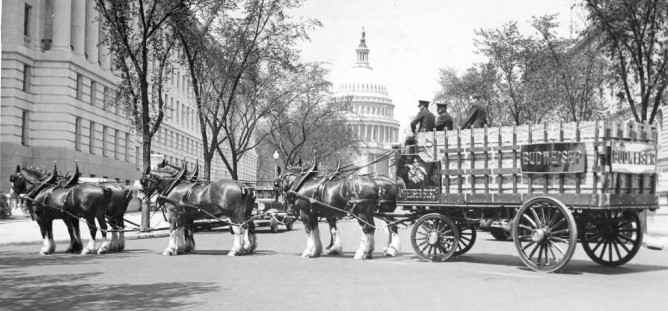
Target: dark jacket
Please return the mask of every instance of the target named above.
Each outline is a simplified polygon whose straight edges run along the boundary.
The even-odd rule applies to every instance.
[[[445,112],[440,114],[439,114],[436,120],[435,124],[435,128],[437,131],[441,131],[445,129],[450,130],[454,129],[453,128],[453,120],[449,113]]]
[[[417,131],[421,132],[425,132],[432,131],[435,126],[435,118],[433,114],[427,109],[421,109],[418,113],[414,120],[411,123],[411,131],[414,132],[416,131],[416,127],[419,123],[420,125]]]
[[[487,123],[487,112],[485,108],[482,104],[478,103],[474,103],[471,107],[469,111],[469,116],[466,121],[462,124],[461,129],[477,128],[482,128],[489,123]]]

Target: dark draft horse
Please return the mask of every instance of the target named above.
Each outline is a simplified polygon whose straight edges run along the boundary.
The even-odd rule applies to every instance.
[[[353,259],[371,259],[374,248],[374,213],[381,207],[379,199],[379,182],[368,176],[362,175],[341,176],[336,174],[324,174],[318,171],[315,163],[308,171],[304,171],[300,168],[290,168],[276,180],[280,190],[292,208],[299,211],[301,219],[304,224],[307,240],[306,247],[301,256],[307,258],[319,257],[323,252],[318,226],[318,219],[322,217],[326,218],[330,226],[331,240],[330,244],[323,253],[333,255],[341,253],[342,247],[337,226],[335,221],[348,214],[355,215],[362,230],[361,242],[355,254]],[[384,191],[381,198],[387,198],[386,191],[392,189],[392,180],[387,178],[388,185],[382,185]],[[383,202],[383,207],[387,210],[396,208],[396,203]]]
[[[107,228],[104,217],[108,209],[111,192],[108,188],[97,185],[84,183],[78,185],[78,172],[71,179],[57,181],[57,170],[54,164],[53,172],[48,176],[44,176],[43,172],[33,169],[17,167],[17,172],[10,177],[12,191],[20,195],[25,194],[31,214],[39,225],[44,242],[40,253],[44,255],[55,253],[55,244],[53,238],[52,223],[53,219],[62,219],[66,224],[71,241],[66,252],[80,252],[84,254],[96,251],[95,240],[97,229],[95,225],[95,219],[97,219],[104,237]],[[81,238],[77,216],[85,219],[88,225],[91,238],[84,249]]]
[[[195,219],[207,219],[225,217],[229,218],[234,239],[232,248],[228,254],[230,256],[237,256],[253,252],[256,247],[256,239],[253,221],[249,221],[254,201],[253,191],[241,183],[233,180],[221,180],[210,182],[197,182],[186,176],[186,168],[184,164],[180,172],[175,172],[167,166],[154,170],[147,169],[141,179],[141,190],[148,196],[159,193],[158,203],[164,206],[167,219],[170,225],[170,234],[169,243],[162,255],[176,255],[195,251],[195,245],[193,225]]]

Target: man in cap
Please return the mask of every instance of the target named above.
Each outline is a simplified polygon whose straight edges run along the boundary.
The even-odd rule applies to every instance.
[[[438,116],[435,123],[435,128],[437,131],[441,131],[445,129],[450,130],[454,129],[453,128],[453,120],[449,113],[447,111],[447,104],[443,103],[437,103],[437,108]]]
[[[419,104],[418,106],[420,110],[417,115],[410,124],[412,132],[416,132],[416,127],[418,132],[425,132],[432,131],[435,126],[435,118],[433,114],[428,110],[429,101],[419,100]],[[418,123],[420,127],[417,127]]]
[[[486,109],[480,102],[480,95],[473,95],[469,98],[471,102],[469,112],[469,116],[466,120],[461,127],[462,129],[477,128],[483,128],[487,123],[487,113]]]

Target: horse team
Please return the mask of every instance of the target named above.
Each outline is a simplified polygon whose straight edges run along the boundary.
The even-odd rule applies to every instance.
[[[357,219],[362,230],[361,241],[354,259],[371,259],[374,249],[374,216],[377,212],[388,213],[396,209],[397,185],[391,178],[341,174],[340,167],[334,172],[320,172],[315,162],[310,168],[295,167],[287,169],[275,182],[289,209],[299,213],[305,228],[306,246],[301,257],[313,258],[325,254],[333,255],[342,253],[342,245],[336,222],[345,216],[351,216]],[[59,176],[55,164],[53,171],[48,173],[29,168],[17,167],[16,173],[10,177],[12,190],[25,198],[31,214],[40,227],[44,243],[40,253],[45,255],[55,252],[55,244],[53,240],[52,221],[61,218],[67,226],[71,241],[66,251],[87,254],[95,251],[99,254],[124,250],[124,215],[132,197],[131,190],[127,186],[111,183],[93,183],[79,182],[78,164],[72,177]],[[230,225],[233,236],[233,244],[228,256],[236,256],[252,253],[257,246],[252,213],[255,195],[252,188],[236,180],[197,181],[197,168],[190,176],[185,165],[179,168],[163,163],[155,169],[147,169],[140,178],[141,191],[147,196],[157,196],[157,203],[162,207],[168,222],[170,231],[169,242],[162,255],[175,255],[192,252],[195,248],[193,224],[196,219],[224,219]],[[384,255],[394,256],[401,250],[396,228],[388,227],[390,231],[388,242],[382,251]],[[330,245],[323,249],[317,224],[322,217],[329,223],[331,236]],[[89,229],[91,238],[85,248],[80,240],[79,221],[85,221]],[[96,219],[104,241],[99,248],[95,249]],[[111,239],[107,240],[107,232],[111,232]],[[389,223],[393,219],[381,219]]]

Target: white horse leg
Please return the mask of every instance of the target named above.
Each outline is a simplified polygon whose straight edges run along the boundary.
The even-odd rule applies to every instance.
[[[43,246],[40,251],[41,256],[42,255],[47,255],[52,254],[55,252],[55,248],[56,246],[54,241],[52,237],[45,236],[43,240]]]
[[[323,250],[323,248],[321,240],[320,233],[316,224],[316,228],[311,232],[313,232],[313,236],[314,246],[313,253],[314,257],[318,257],[322,254]]]
[[[306,247],[303,252],[301,256],[305,258],[309,258],[313,257],[312,254],[314,247],[313,231],[308,231],[308,229],[306,229]]]
[[[256,241],[256,237],[255,233],[251,233],[251,229],[246,229],[244,233],[244,243],[243,247],[244,251],[248,253],[252,253],[255,249],[257,245]]]
[[[91,237],[90,238],[86,246],[82,251],[81,254],[85,255],[96,251],[96,242],[95,238]]]
[[[397,226],[386,226],[384,230],[388,235],[388,239],[382,253],[383,256],[390,256],[394,257],[400,252],[401,248],[401,244],[397,230]]]
[[[242,239],[243,229],[239,226],[230,226],[233,231],[234,238],[233,239],[233,246],[229,253],[228,252],[228,256],[235,256],[242,255],[243,250],[242,249]]]
[[[166,256],[177,255],[177,245],[178,233],[178,229],[171,229],[170,232],[169,242],[167,247],[163,252],[162,254]]]
[[[123,252],[125,247],[125,241],[124,232],[119,232],[118,235],[118,244],[117,251],[119,252]]]
[[[374,247],[374,232],[366,233],[362,229],[362,235],[360,244],[358,249],[355,254],[354,259],[371,259]]]
[[[177,254],[183,254],[185,251],[185,238],[184,229],[183,227],[179,227],[177,230]]]
[[[342,251],[342,245],[340,236],[339,231],[335,223],[334,225],[330,224],[330,225],[330,232],[332,241],[330,245],[325,251],[326,254],[331,255],[340,255]]]

